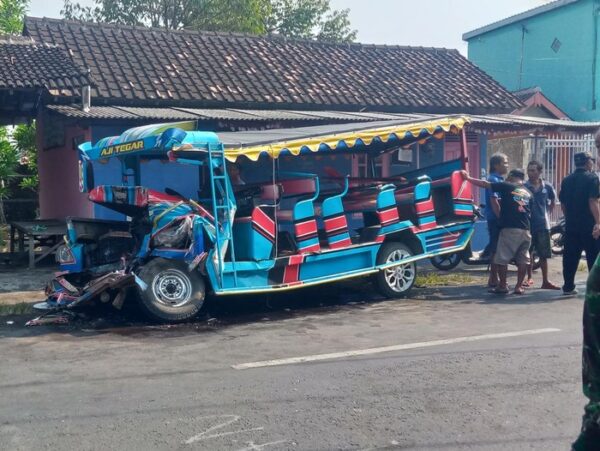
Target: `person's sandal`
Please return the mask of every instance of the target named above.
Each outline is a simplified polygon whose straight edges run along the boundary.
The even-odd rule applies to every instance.
[[[495,294],[508,294],[509,292],[508,288],[505,288],[499,287],[498,286],[487,291],[490,293]]]
[[[550,282],[546,283],[543,283],[541,287],[539,288],[544,289],[555,290],[559,290],[562,289],[558,286],[557,286]]]
[[[518,295],[523,295],[525,292],[523,288],[521,287],[516,287],[513,292],[513,294]]]

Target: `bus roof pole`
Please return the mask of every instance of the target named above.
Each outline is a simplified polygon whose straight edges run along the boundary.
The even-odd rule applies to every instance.
[[[469,172],[468,156],[467,149],[468,151],[467,140],[467,135],[466,128],[461,129],[461,158],[462,168],[468,172]]]

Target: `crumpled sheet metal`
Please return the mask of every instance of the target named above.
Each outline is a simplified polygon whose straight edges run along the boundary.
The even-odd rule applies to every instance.
[[[50,283],[46,290],[49,299],[53,299],[57,308],[65,307],[71,308],[91,300],[108,290],[112,290],[121,291],[131,286],[135,285],[135,275],[132,273],[126,273],[123,271],[116,271],[105,274],[94,279],[89,282],[80,290],[76,288],[61,276],[54,279]],[[116,300],[122,305],[122,296],[117,296]]]

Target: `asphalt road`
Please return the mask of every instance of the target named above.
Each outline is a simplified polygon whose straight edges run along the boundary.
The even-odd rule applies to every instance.
[[[0,449],[153,449],[260,450],[383,449],[566,450],[578,433],[584,401],[580,388],[581,317],[583,298],[533,290],[524,296],[496,297],[474,286],[415,290],[412,299],[384,301],[371,295],[368,285],[360,284],[307,291],[294,298],[231,301],[210,319],[175,327],[90,322],[24,329],[20,317],[10,326],[3,317],[0,326]],[[242,364],[265,361],[247,369]],[[280,360],[301,357],[304,362]]]

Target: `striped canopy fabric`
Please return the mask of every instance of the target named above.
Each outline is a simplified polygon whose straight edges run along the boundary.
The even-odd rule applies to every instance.
[[[468,117],[462,116],[434,118],[424,121],[384,121],[367,123],[334,125],[254,132],[219,133],[219,138],[224,145],[226,158],[232,162],[243,156],[252,161],[257,161],[262,154],[275,158],[285,155],[299,155],[317,152],[356,151],[368,150],[372,148],[383,150],[387,148],[402,146],[426,140],[432,137],[441,138],[448,132],[457,133],[469,122]]]

